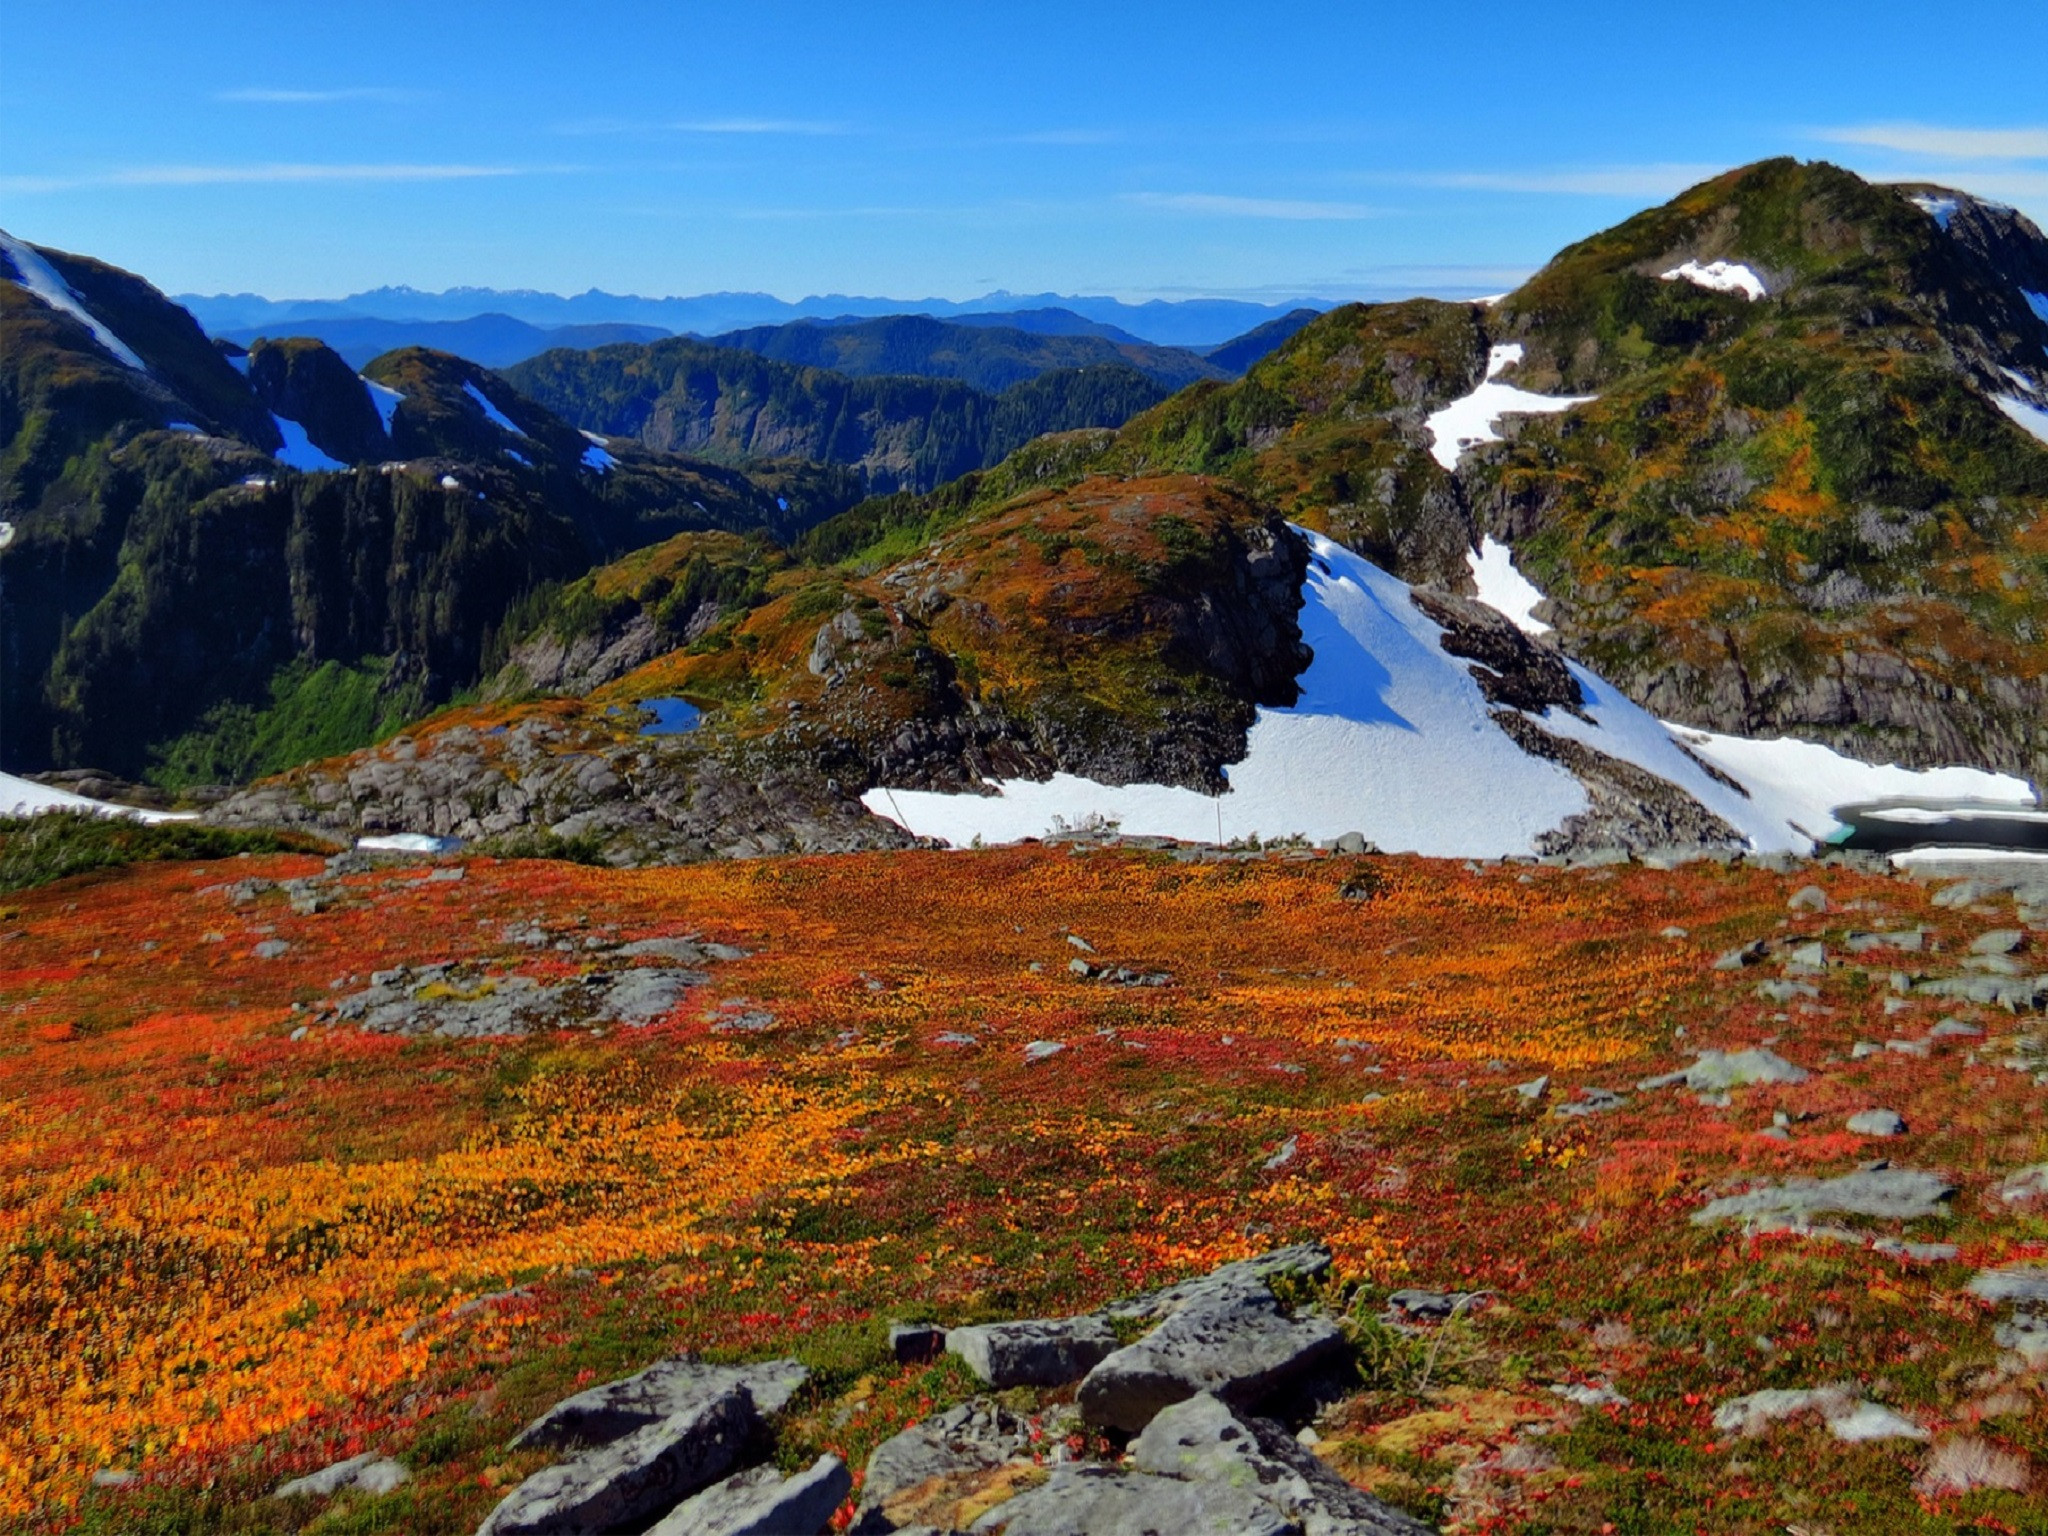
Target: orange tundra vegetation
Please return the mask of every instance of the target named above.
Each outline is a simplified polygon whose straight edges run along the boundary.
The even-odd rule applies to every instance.
[[[1356,1479],[1471,1530],[1597,1530],[1603,1509],[1724,1510],[1700,1528],[1741,1531],[1792,1482],[1924,1528],[1908,1465],[1875,1451],[1815,1453],[1817,1431],[1744,1450],[1739,1473],[1707,1420],[1715,1401],[1795,1374],[1883,1374],[1893,1402],[1943,1424],[1969,1422],[1969,1370],[1992,1355],[1986,1317],[1947,1275],[1847,1246],[1749,1239],[1686,1221],[1706,1193],[1744,1175],[1840,1171],[1863,1154],[1839,1124],[1877,1089],[1924,1134],[1912,1152],[1960,1181],[1959,1215],[2005,1164],[2046,1156],[2030,1081],[1945,1051],[1835,1069],[1860,1035],[1900,1033],[1879,971],[1829,972],[1819,997],[1787,1009],[1712,957],[1753,938],[1913,922],[1955,948],[1972,922],[1905,881],[1826,870],[1830,913],[1787,912],[1788,876],[1738,867],[1563,869],[1291,854],[1191,863],[1162,852],[1031,846],[617,872],[535,861],[382,867],[344,877],[327,910],[299,910],[267,883],[320,872],[302,855],[138,868],[13,896],[0,917],[0,1517],[12,1528],[295,1530],[319,1514],[260,1501],[282,1479],[367,1447],[401,1455],[415,1479],[350,1530],[466,1531],[535,1457],[506,1456],[509,1432],[554,1396],[680,1348],[726,1357],[795,1352],[814,1367],[791,1454],[864,1454],[907,1419],[969,1389],[954,1365],[896,1367],[880,1341],[890,1318],[969,1320],[1085,1307],[1295,1238],[1330,1241],[1341,1277],[1328,1299],[1367,1321],[1390,1286],[1485,1287],[1496,1299],[1419,1373],[1365,1320],[1360,1395],[1331,1422],[1325,1454]],[[685,934],[744,950],[653,1025],[470,1039],[365,1034],[320,1007],[386,966],[456,961],[551,982],[604,968],[607,944]],[[1816,1070],[1808,1085],[1746,1090],[1728,1106],[1633,1086],[1704,1048],[1762,1043]],[[1963,1264],[2048,1252],[2042,1225],[1960,1215]],[[1630,1401],[1581,1411],[1539,1383],[1614,1376]],[[2029,1387],[1999,1431],[2038,1457],[2048,1416]],[[1548,1449],[1511,1471],[1502,1449],[1535,1423]],[[1596,1086],[1627,1100],[1602,1114],[1551,1113]],[[1165,974],[1164,986],[1121,986],[1069,963]],[[1775,1108],[1815,1120],[1788,1142],[1759,1137]],[[91,1490],[99,1468],[138,1471],[132,1487]],[[738,1009],[767,1027],[720,1031]]]

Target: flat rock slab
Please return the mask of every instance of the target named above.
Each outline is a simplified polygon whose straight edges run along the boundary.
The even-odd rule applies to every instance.
[[[1130,1448],[1136,1471],[1207,1485],[1221,1485],[1248,1490],[1316,1536],[1424,1536],[1429,1528],[1356,1488],[1271,1421],[1244,1417],[1212,1394],[1201,1394],[1161,1411]]]
[[[1927,1440],[1928,1430],[1877,1403],[1861,1399],[1855,1388],[1842,1384],[1807,1389],[1768,1389],[1728,1401],[1715,1410],[1713,1421],[1716,1430],[1753,1437],[1763,1434],[1771,1424],[1809,1413],[1818,1414],[1836,1439],[1853,1444],[1890,1439]]]
[[[735,1384],[708,1399],[530,1476],[507,1495],[478,1529],[478,1536],[594,1536],[620,1528],[637,1529],[731,1472],[761,1423],[746,1386]]]
[[[1104,1468],[1059,1467],[1046,1482],[996,1506],[976,1520],[969,1530],[1011,1536],[1301,1536],[1301,1527],[1249,1491],[1225,1485],[1190,1483],[1171,1478]]]
[[[1982,1299],[1996,1303],[2011,1303],[2025,1305],[2048,1305],[2048,1265],[2030,1265],[1983,1271],[1972,1278],[1968,1289]]]
[[[800,1474],[785,1478],[771,1465],[739,1473],[689,1498],[653,1527],[648,1536],[819,1536],[853,1486],[850,1472],[838,1457],[826,1455]]]
[[[434,966],[377,972],[369,988],[342,998],[335,1005],[335,1018],[374,1033],[472,1038],[522,1035],[549,1029],[619,1024],[644,1028],[672,1011],[689,991],[710,981],[706,972],[672,967],[627,967],[549,983],[516,973],[486,974],[467,967]]]
[[[364,1453],[282,1484],[273,1492],[275,1498],[328,1497],[346,1490],[372,1495],[388,1493],[406,1482],[409,1474],[400,1462],[372,1453]]]
[[[1936,1173],[1906,1169],[1876,1169],[1828,1179],[1796,1179],[1712,1201],[1691,1217],[1696,1225],[1740,1218],[1754,1224],[1795,1224],[1822,1215],[1839,1214],[1898,1220],[1918,1219],[1942,1214],[1955,1186]]]
[[[608,1444],[649,1425],[708,1403],[738,1386],[746,1387],[755,1413],[766,1418],[780,1412],[809,1376],[807,1368],[792,1358],[734,1367],[706,1364],[684,1356],[659,1361],[637,1374],[597,1386],[558,1402],[522,1430],[511,1442],[513,1449],[590,1447]]]
[[[879,1506],[934,1480],[992,1469],[1024,1453],[1031,1443],[1030,1425],[1022,1418],[985,1400],[967,1402],[904,1430],[878,1446],[867,1463],[862,1490],[863,1507]]]
[[[1080,1379],[1117,1348],[1118,1340],[1107,1321],[1098,1316],[1067,1319],[1027,1321],[953,1328],[946,1335],[945,1349],[959,1356],[985,1384],[1000,1390],[1020,1386],[1058,1386]]]
[[[1733,1052],[1714,1050],[1702,1051],[1692,1065],[1679,1071],[1644,1080],[1638,1086],[1645,1091],[1681,1082],[1693,1090],[1705,1092],[1725,1092],[1735,1087],[1768,1083],[1798,1084],[1807,1080],[1810,1073],[1765,1048],[1751,1048]]]

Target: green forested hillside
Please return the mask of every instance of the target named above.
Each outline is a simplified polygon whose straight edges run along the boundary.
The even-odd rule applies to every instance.
[[[773,361],[748,352],[677,338],[644,346],[613,346],[586,352],[555,351],[505,370],[504,377],[523,393],[583,429],[634,439],[655,450],[695,453],[734,463],[758,457],[799,458],[852,466],[873,492],[925,491],[994,462],[1022,443],[1044,433],[1117,424],[1166,395],[1162,387],[1122,363],[1047,372],[993,396],[954,380],[900,376],[861,378]]]
[[[780,362],[825,369],[852,377],[899,375],[957,379],[991,395],[1051,371],[1109,364],[1128,366],[1172,390],[1201,379],[1227,376],[1229,365],[1213,363],[1185,349],[1082,333],[1050,334],[1004,326],[960,324],[921,315],[901,315],[850,323],[799,322],[739,330],[710,338],[714,345],[747,351]]]

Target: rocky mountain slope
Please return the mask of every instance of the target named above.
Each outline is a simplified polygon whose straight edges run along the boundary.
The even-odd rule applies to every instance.
[[[19,533],[8,554],[0,685],[10,766],[82,766],[203,783],[354,746],[478,680],[508,608],[538,588],[683,528],[769,529],[789,537],[853,497],[844,473],[800,465],[736,469],[587,439],[474,364],[423,350],[386,355],[363,378],[318,342],[262,343],[246,355],[210,344],[190,317],[139,279],[87,259],[37,249],[7,238],[0,293],[0,507]]]
[[[1965,764],[1982,771],[1943,783],[2010,799],[2043,775],[2048,451],[2028,430],[2048,331],[2030,287],[2041,236],[2016,215],[1954,194],[1872,187],[1832,167],[1778,161],[1736,171],[1565,252],[1521,290],[1492,305],[1427,302],[1344,308],[1310,322],[1238,383],[1200,383],[1117,429],[1056,436],[930,495],[876,498],[816,528],[693,639],[648,661],[652,620],[617,587],[603,621],[554,619],[559,648],[608,661],[545,673],[598,691],[547,710],[530,728],[614,764],[610,797],[542,796],[507,823],[419,791],[387,763],[360,792],[325,768],[237,807],[235,813],[479,835],[550,817],[621,857],[790,845],[789,826],[691,823],[690,775],[747,781],[741,761],[775,761],[808,827],[859,792],[892,823],[1019,833],[987,800],[1033,784],[1081,788],[1044,804],[1065,821],[1138,815],[1139,830],[1323,835],[1384,824],[1396,846],[1430,848],[1445,823],[1393,814],[1403,795],[1470,800],[1488,838],[1436,851],[1688,843],[1797,847],[1828,830],[1832,803],[1911,786],[1856,763]],[[1281,810],[1250,822],[1253,724],[1269,715],[1326,722],[1276,757]],[[1405,744],[1479,732],[1467,773],[1386,757],[1372,732],[1397,721]],[[671,696],[708,711],[686,738],[653,743],[612,706]],[[961,819],[923,819],[903,793],[971,792]],[[1536,584],[1518,606],[1480,576],[1519,557]],[[653,815],[632,788],[655,761],[674,764]],[[466,739],[456,785],[504,771]],[[1469,689],[1470,724],[1416,722]],[[661,394],[618,360],[621,398]],[[1745,739],[1782,733],[1809,740],[1767,753]],[[1183,821],[1165,792],[1209,797]],[[835,847],[860,823],[833,815]],[[433,758],[433,728],[408,750]]]

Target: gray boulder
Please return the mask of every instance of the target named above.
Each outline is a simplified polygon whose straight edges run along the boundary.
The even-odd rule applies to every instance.
[[[1065,1466],[1056,1468],[1048,1481],[990,1509],[969,1530],[1012,1536],[1302,1536],[1301,1527],[1251,1492],[1227,1485],[1190,1483],[1171,1478],[1099,1467]]]
[[[945,1349],[957,1355],[988,1385],[999,1390],[1017,1386],[1059,1386],[1079,1379],[1117,1348],[1117,1336],[1102,1317],[1089,1316],[1060,1320],[1038,1320],[952,1328],[946,1335]]]
[[[1955,1186],[1936,1173],[1883,1167],[1828,1179],[1801,1178],[1712,1201],[1691,1217],[1694,1223],[1703,1225],[1736,1218],[1768,1229],[1799,1225],[1819,1215],[1840,1214],[1909,1221],[1945,1213],[1945,1202],[1955,1193]]]
[[[594,1387],[557,1402],[513,1438],[513,1449],[589,1447],[607,1444],[640,1429],[718,1398],[739,1384],[747,1388],[755,1413],[768,1417],[780,1412],[808,1378],[808,1369],[792,1358],[735,1366],[709,1365],[684,1356],[665,1359],[634,1375]]]
[[[1973,1277],[1968,1288],[1974,1294],[1987,1301],[2032,1306],[2048,1305],[2048,1264],[2015,1266],[2008,1268],[1983,1271]]]
[[[328,1497],[346,1490],[372,1495],[388,1493],[403,1484],[409,1478],[406,1469],[397,1461],[371,1453],[364,1453],[280,1485],[272,1495],[277,1498]]]
[[[1893,1137],[1907,1134],[1908,1128],[1905,1119],[1894,1110],[1876,1108],[1855,1113],[1848,1117],[1845,1127],[1853,1134],[1871,1137]]]
[[[1298,1524],[1304,1536],[1420,1536],[1427,1528],[1353,1486],[1272,1421],[1242,1417],[1221,1400],[1206,1392],[1161,1411],[1132,1446],[1132,1464],[1138,1472],[1248,1490]]]
[[[850,1472],[837,1457],[826,1455],[800,1474],[785,1478],[771,1465],[739,1473],[684,1501],[653,1527],[647,1536],[819,1536],[853,1486]]]
[[[593,1536],[622,1527],[638,1528],[731,1472],[759,1427],[759,1417],[746,1386],[734,1384],[722,1392],[530,1476],[508,1494],[479,1527],[478,1536]]]
[[[963,1404],[904,1430],[877,1447],[868,1460],[861,1494],[864,1507],[877,1507],[932,1480],[992,1469],[1024,1453],[1032,1441],[1027,1421],[989,1402],[978,1400]]]
[[[1796,1084],[1806,1081],[1811,1074],[1768,1049],[1759,1047],[1730,1052],[1715,1050],[1702,1051],[1692,1065],[1679,1071],[1643,1080],[1638,1086],[1645,1091],[1679,1083],[1699,1092],[1725,1092],[1735,1087],[1766,1083]]]
[[[1341,1331],[1326,1317],[1291,1318],[1282,1308],[1266,1281],[1276,1273],[1318,1274],[1329,1265],[1327,1249],[1303,1247],[1232,1266],[1131,1305],[1125,1315],[1163,1318],[1148,1335],[1108,1356],[1089,1373],[1079,1389],[1078,1404],[1087,1422],[1133,1433],[1143,1430],[1161,1409],[1206,1391],[1236,1405],[1251,1406],[1322,1368],[1345,1348]]]

